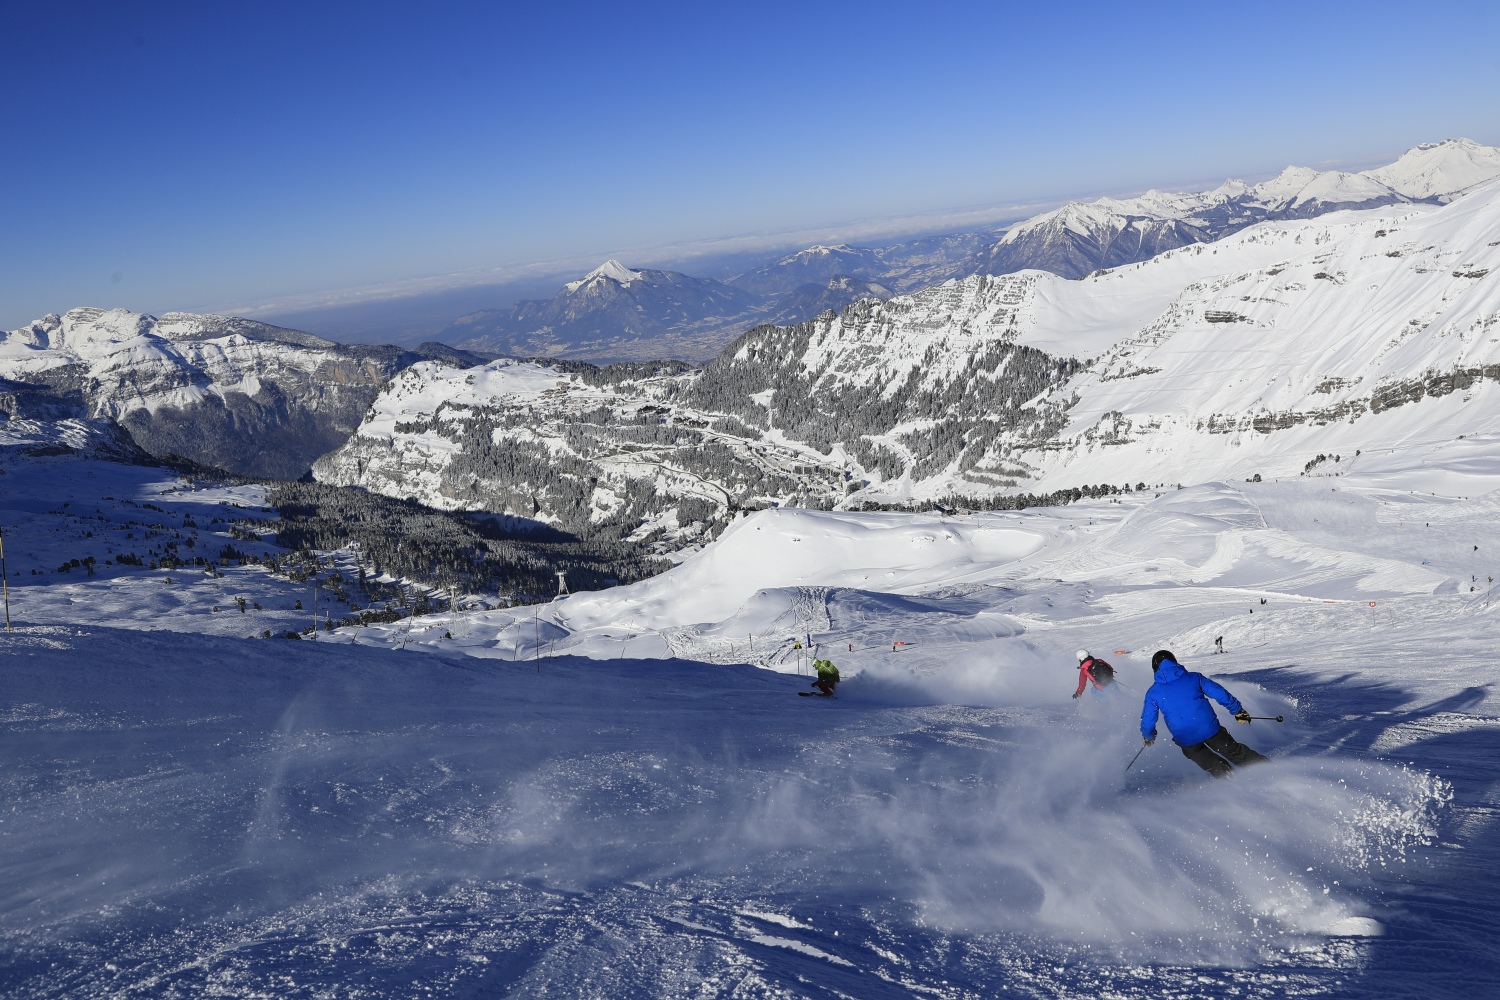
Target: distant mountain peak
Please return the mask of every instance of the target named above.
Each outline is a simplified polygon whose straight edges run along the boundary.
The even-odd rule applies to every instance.
[[[1447,201],[1461,193],[1500,174],[1500,148],[1484,145],[1466,138],[1451,138],[1435,143],[1425,143],[1410,148],[1390,164],[1364,173],[1409,198],[1428,200]]]
[[[787,255],[777,261],[771,266],[782,266],[805,261],[814,258],[824,258],[836,255],[857,254],[856,250],[846,244],[828,245],[812,245]]]
[[[601,279],[607,279],[622,285],[628,285],[632,282],[643,277],[643,272],[631,270],[616,259],[611,258],[581,279],[566,283],[565,288],[570,291],[575,291],[591,282]]]

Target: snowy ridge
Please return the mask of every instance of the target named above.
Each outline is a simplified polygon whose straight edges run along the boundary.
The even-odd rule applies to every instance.
[[[1413,147],[1390,165],[1365,171],[1364,175],[1391,188],[1406,197],[1419,200],[1431,199],[1446,202],[1479,185],[1500,175],[1500,148],[1485,146],[1467,139],[1458,138]]]
[[[119,309],[80,308],[47,317],[0,337],[0,378],[42,387],[74,401],[91,418],[113,420],[124,426],[142,447],[155,454],[175,454],[236,471],[295,478],[319,455],[338,445],[354,428],[376,392],[393,373],[423,355],[391,348],[345,347],[311,335],[234,317],[167,312],[160,318]]]
[[[1273,179],[1251,186],[1234,179],[1206,192],[1170,193],[1153,190],[1132,199],[1101,198],[1090,202],[1073,202],[1006,228],[997,244],[979,252],[972,267],[985,273],[1001,273],[1029,266],[1076,278],[1100,267],[1115,267],[1141,261],[1172,248],[1215,241],[1255,223],[1279,219],[1316,217],[1335,211],[1414,202],[1445,203],[1500,174],[1500,150],[1460,138],[1414,148],[1387,166],[1356,173],[1289,166]]]
[[[776,262],[780,264],[788,264],[802,258],[813,257],[826,257],[834,254],[854,252],[852,248],[845,243],[831,246],[815,245],[788,255]]]
[[[1255,223],[1275,219],[1312,217],[1343,209],[1363,209],[1408,202],[1445,203],[1500,174],[1500,149],[1462,138],[1415,146],[1389,165],[1356,173],[1289,166],[1276,177],[1252,186],[1234,178],[1203,192],[1149,191],[1137,197],[1074,201],[1006,227],[997,234],[968,234],[934,238],[888,247],[815,246],[791,253],[757,270],[731,279],[731,283],[762,293],[782,293],[813,275],[825,282],[836,270],[905,294],[948,279],[1040,268],[1073,279],[1097,269],[1136,263],[1177,247],[1214,241]]]

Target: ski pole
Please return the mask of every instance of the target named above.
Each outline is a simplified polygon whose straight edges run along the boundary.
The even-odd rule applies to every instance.
[[[1250,716],[1248,719],[1262,721],[1275,721],[1279,723],[1284,722],[1284,717],[1279,715],[1274,717],[1262,717]]]
[[[1127,773],[1133,766],[1136,761],[1149,744],[1143,744],[1136,754],[1132,759],[1125,770]]]

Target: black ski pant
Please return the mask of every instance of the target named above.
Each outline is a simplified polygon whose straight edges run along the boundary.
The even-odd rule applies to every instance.
[[[1180,748],[1184,755],[1216,778],[1227,777],[1233,770],[1232,764],[1241,767],[1269,760],[1265,756],[1238,742],[1222,726],[1215,735],[1200,743]]]

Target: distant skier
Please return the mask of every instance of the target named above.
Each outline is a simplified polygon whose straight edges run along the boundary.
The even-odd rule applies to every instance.
[[[1232,765],[1243,766],[1268,760],[1264,756],[1233,739],[1220,723],[1208,698],[1213,699],[1226,707],[1240,724],[1249,724],[1250,716],[1237,699],[1215,681],[1181,666],[1169,650],[1160,650],[1153,655],[1154,683],[1145,695],[1141,720],[1141,732],[1144,744],[1149,746],[1156,740],[1158,712],[1164,716],[1174,742],[1178,744],[1184,755],[1216,778],[1227,777],[1233,770]]]
[[[819,659],[814,661],[813,665],[817,672],[817,680],[811,685],[825,696],[833,696],[840,679],[839,671],[831,661],[824,659]]]
[[[1103,691],[1115,683],[1115,672],[1113,667],[1104,660],[1094,657],[1086,650],[1080,649],[1076,654],[1078,661],[1079,676],[1077,689],[1071,698],[1078,700],[1091,683],[1096,691]]]

